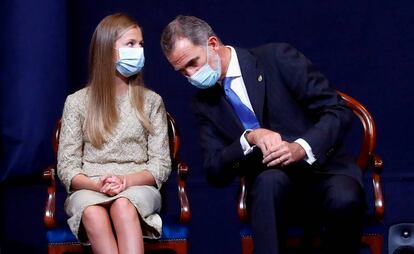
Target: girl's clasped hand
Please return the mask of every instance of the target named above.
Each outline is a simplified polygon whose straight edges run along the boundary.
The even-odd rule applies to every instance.
[[[119,176],[111,174],[103,175],[100,179],[100,183],[101,189],[100,187],[100,192],[105,194],[109,196],[114,196],[118,194],[126,189],[126,177],[124,176]]]

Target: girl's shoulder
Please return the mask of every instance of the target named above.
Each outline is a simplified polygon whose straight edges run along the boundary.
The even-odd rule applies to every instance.
[[[160,103],[162,101],[162,97],[159,94],[152,90],[148,88],[143,88],[144,97],[146,102],[149,103]]]
[[[88,96],[88,87],[86,87],[84,88],[79,90],[67,96],[65,104],[65,107],[74,108],[76,108],[81,111],[84,111]]]

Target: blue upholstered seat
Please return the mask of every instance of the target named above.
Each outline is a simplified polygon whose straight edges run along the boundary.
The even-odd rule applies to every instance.
[[[385,230],[383,225],[379,223],[375,223],[377,224],[368,225],[364,227],[363,231],[364,235],[383,235]],[[300,237],[304,235],[304,228],[302,227],[289,227],[288,230],[288,236],[291,237]],[[241,225],[240,232],[240,237],[244,238],[248,237],[252,237],[252,232],[251,227],[247,224],[245,223]]]
[[[78,241],[74,235],[72,233],[67,225],[66,225],[58,227],[54,228],[53,228],[47,231],[46,237],[49,244],[53,244],[72,243],[78,243]]]
[[[288,230],[288,236],[293,237],[299,237],[304,235],[304,228],[302,227],[289,227]],[[252,237],[252,233],[251,228],[248,224],[244,223],[243,223],[240,230],[240,236],[243,238],[248,237]]]
[[[172,218],[166,217],[168,218],[163,218],[162,237],[156,241],[163,241],[182,240],[187,239],[188,235],[188,227],[185,225],[174,223]],[[67,224],[57,227],[53,228],[47,231],[47,242],[50,244],[79,244],[79,242],[75,236],[72,233]],[[147,240],[145,241],[151,242],[151,240]]]

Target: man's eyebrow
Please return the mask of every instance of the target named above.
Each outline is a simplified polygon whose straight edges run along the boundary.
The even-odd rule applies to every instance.
[[[196,63],[199,58],[199,56],[197,56],[193,58],[189,61],[182,67],[178,69],[175,70],[180,71],[181,71],[187,68],[188,67],[192,66]]]

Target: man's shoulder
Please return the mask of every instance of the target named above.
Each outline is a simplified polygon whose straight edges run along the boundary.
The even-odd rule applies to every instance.
[[[269,66],[278,66],[282,63],[288,63],[294,61],[308,61],[306,57],[299,51],[294,47],[288,43],[282,42],[278,43],[270,43],[259,46],[254,48],[248,49],[249,54],[256,58],[262,65]]]

